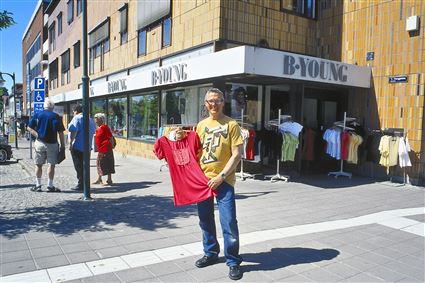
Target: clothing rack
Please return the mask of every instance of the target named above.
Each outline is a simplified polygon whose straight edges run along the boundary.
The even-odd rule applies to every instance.
[[[343,160],[341,155],[340,166],[340,171],[330,172],[329,171],[328,176],[334,175],[336,179],[338,176],[342,176],[350,178],[352,177],[352,173],[346,172],[343,171]],[[343,133],[347,128],[346,126],[347,118],[352,121],[353,118],[348,117],[346,116],[346,112],[344,112],[344,118],[342,127],[343,129]],[[342,145],[342,140],[341,142],[341,147]],[[340,125],[338,124],[338,126],[342,126]]]
[[[403,128],[386,128],[382,130],[382,132],[384,135],[388,135],[394,137],[401,137],[406,138],[407,134]],[[403,167],[403,186],[406,185],[406,167]],[[391,174],[390,178],[390,182],[392,183],[396,183],[398,182],[393,182],[393,177],[394,177],[392,173],[393,170],[390,169]],[[398,184],[400,184],[399,182]]]
[[[245,181],[246,178],[254,178],[254,175],[248,173],[244,173],[243,171],[243,167],[244,159],[242,155],[242,158],[240,162],[241,171],[237,173],[236,172],[236,177],[241,178],[242,181]],[[241,112],[241,117],[240,124],[241,122],[241,127],[244,127],[244,110],[242,107]]]
[[[281,180],[285,182],[288,182],[290,177],[289,176],[285,176],[280,174],[280,157],[278,157],[277,160],[277,171],[275,176],[271,177],[271,182],[273,182]],[[281,122],[281,109],[279,109],[278,112],[277,126],[278,128]],[[291,116],[286,115],[282,118],[290,120],[291,118]],[[269,125],[273,125],[274,120],[270,120],[272,121],[269,121]]]

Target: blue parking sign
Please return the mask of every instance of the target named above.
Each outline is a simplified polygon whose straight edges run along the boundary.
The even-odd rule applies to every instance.
[[[45,91],[43,90],[35,90],[34,93],[34,102],[37,103],[43,103],[45,99]]]
[[[34,114],[44,111],[44,104],[42,103],[34,103]]]
[[[43,77],[38,77],[34,78],[34,89],[37,90],[44,90],[45,88],[45,78]]]

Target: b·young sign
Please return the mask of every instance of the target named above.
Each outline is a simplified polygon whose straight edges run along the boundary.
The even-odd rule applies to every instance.
[[[152,86],[160,85],[165,84],[176,83],[187,80],[187,64],[185,63],[180,63],[182,64],[177,64],[166,67],[159,68],[155,70],[151,71],[151,78]]]
[[[302,56],[285,54],[283,62],[283,71],[284,75],[294,76],[299,79],[303,79],[307,80],[318,79],[333,82],[347,82],[348,76],[347,72],[348,66],[344,64],[325,60],[321,60],[317,58],[306,57]]]

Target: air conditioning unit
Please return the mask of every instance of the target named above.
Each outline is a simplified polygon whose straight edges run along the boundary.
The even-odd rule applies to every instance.
[[[411,16],[407,18],[406,23],[406,31],[417,31],[419,28],[419,16]]]

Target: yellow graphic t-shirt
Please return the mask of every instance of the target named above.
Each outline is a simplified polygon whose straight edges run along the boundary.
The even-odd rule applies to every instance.
[[[201,140],[202,148],[202,155],[200,159],[200,165],[205,174],[208,178],[212,178],[221,173],[230,158],[232,154],[232,147],[238,146],[244,143],[243,141],[239,126],[234,120],[226,116],[223,119],[215,120],[209,117],[199,122],[197,126],[196,131]],[[235,170],[226,176],[226,182],[234,187],[235,181]]]

